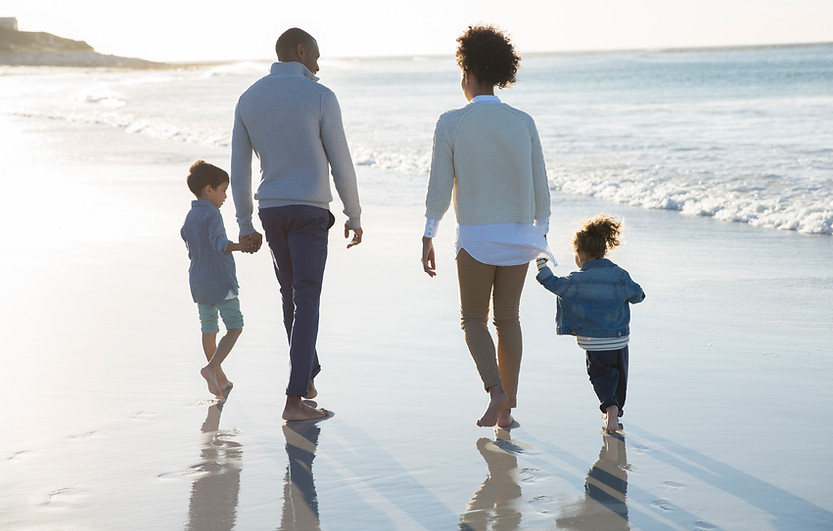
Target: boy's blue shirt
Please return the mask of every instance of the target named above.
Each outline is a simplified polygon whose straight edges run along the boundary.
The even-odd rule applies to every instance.
[[[190,261],[189,280],[193,300],[198,303],[209,304],[216,304],[226,299],[230,290],[238,294],[239,288],[236,277],[236,268],[232,253],[224,251],[229,241],[219,209],[208,199],[193,200],[181,231],[181,235],[186,244]]]
[[[556,333],[560,335],[571,335],[602,338],[629,336],[630,311],[629,303],[638,303],[645,299],[645,293],[626,271],[607,259],[603,258],[585,263],[580,270],[563,277],[556,277],[548,267],[544,267],[535,278],[546,288],[557,295]]]

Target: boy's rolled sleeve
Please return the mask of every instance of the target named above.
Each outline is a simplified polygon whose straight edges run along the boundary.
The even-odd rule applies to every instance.
[[[216,215],[211,217],[208,228],[209,240],[211,243],[212,247],[221,253],[225,253],[227,244],[231,242],[227,236],[221,215],[218,210]]]

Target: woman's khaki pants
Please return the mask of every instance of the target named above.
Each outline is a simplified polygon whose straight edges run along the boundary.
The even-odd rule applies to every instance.
[[[516,407],[518,379],[522,354],[522,338],[519,316],[520,299],[529,263],[515,266],[496,266],[483,264],[472,257],[462,248],[456,258],[461,305],[461,320],[466,342],[486,390],[500,382],[509,397],[509,407]],[[497,351],[487,325],[491,300],[493,311],[493,320],[497,334]]]

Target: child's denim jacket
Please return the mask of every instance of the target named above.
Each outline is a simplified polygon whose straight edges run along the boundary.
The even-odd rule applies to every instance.
[[[558,335],[569,335],[602,338],[619,337],[629,335],[630,310],[629,303],[638,303],[645,299],[645,294],[641,287],[631,279],[629,273],[605,258],[586,262],[580,271],[570,273],[567,277],[557,277],[546,267],[539,272],[536,278],[545,288],[557,295],[556,331]]]

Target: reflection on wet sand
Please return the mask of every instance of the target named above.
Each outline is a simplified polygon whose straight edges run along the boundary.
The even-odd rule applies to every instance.
[[[603,443],[598,460],[592,465],[587,474],[585,485],[585,495],[584,499],[565,507],[561,515],[556,520],[557,527],[590,531],[601,530],[629,530],[628,511],[626,500],[628,483],[626,448],[625,437],[619,434],[603,435]]]
[[[522,516],[518,503],[521,497],[521,489],[518,483],[517,461],[516,454],[522,450],[510,440],[509,431],[497,429],[495,442],[483,437],[477,441],[477,447],[487,464],[488,474],[478,491],[473,494],[460,520],[459,529],[463,531],[476,531],[490,529],[497,531],[511,531],[519,528]]]
[[[192,468],[201,474],[193,481],[189,509],[189,519],[186,529],[196,531],[209,529],[213,531],[231,530],[235,527],[236,515],[240,485],[242,446],[234,440],[235,432],[218,431],[223,402],[216,402],[209,407],[207,416],[201,428],[203,435],[203,445],[201,451],[201,462]]]
[[[286,449],[288,457],[288,462],[284,485],[284,502],[280,530],[285,531],[313,531],[320,530],[320,526],[317,496],[314,483],[312,465],[317,447],[320,429],[315,421],[298,421],[283,424],[283,430],[286,440]]]

